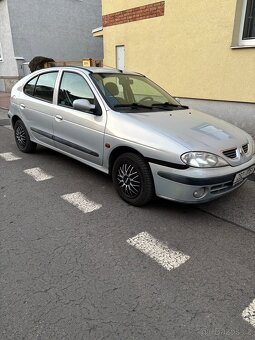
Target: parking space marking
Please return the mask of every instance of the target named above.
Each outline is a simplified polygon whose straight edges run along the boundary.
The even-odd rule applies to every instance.
[[[13,130],[12,126],[10,125],[5,125],[2,127],[9,129],[9,130]]]
[[[153,236],[146,232],[142,232],[134,237],[127,240],[128,243],[157,262],[159,264],[169,271],[178,267],[185,262],[191,257],[181,252],[176,250],[170,249],[164,244],[158,240],[153,237]]]
[[[6,161],[13,161],[22,159],[22,158],[17,156],[11,152],[6,152],[8,153],[0,153],[0,157],[2,158]]]
[[[250,305],[242,312],[242,316],[244,320],[248,322],[254,327],[255,327],[255,298]]]
[[[42,170],[41,168],[37,167],[36,168],[32,168],[30,169],[24,170],[24,174],[25,173],[29,175],[34,178],[34,180],[38,182],[47,180],[53,178],[53,176],[49,175]]]
[[[63,195],[60,197],[62,198],[69,203],[76,207],[84,213],[89,213],[96,210],[100,209],[103,206],[101,205],[89,200],[85,195],[80,192],[76,192],[74,193]]]

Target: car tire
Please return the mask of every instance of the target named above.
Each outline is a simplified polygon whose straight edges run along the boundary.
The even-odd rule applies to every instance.
[[[148,164],[143,157],[137,154],[133,153],[126,153],[119,156],[114,163],[112,171],[112,176],[113,184],[120,197],[125,201],[130,204],[136,206],[142,206],[150,202],[154,196],[154,184],[153,179],[150,168]]]
[[[17,120],[14,126],[14,134],[16,143],[19,150],[25,153],[31,153],[35,151],[36,149],[37,144],[31,141],[27,130],[24,124],[21,120]]]

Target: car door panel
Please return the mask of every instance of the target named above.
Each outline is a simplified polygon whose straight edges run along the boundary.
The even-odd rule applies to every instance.
[[[84,77],[78,73],[65,71],[62,76],[58,91],[59,93],[58,100],[57,113],[53,122],[54,139],[56,147],[61,150],[72,154],[78,157],[101,166],[103,162],[103,151],[105,126],[106,122],[106,116],[104,112],[100,116],[92,113],[84,112],[73,109],[72,102],[76,99],[88,99],[91,103],[95,101],[95,96]]]
[[[48,102],[46,106],[44,102],[43,105],[40,101],[39,105],[35,102],[30,100],[28,105],[24,104],[26,108],[22,109],[22,115],[24,123],[26,124],[30,131],[29,130],[30,135],[40,142],[52,145],[54,144],[53,137],[53,118]],[[25,99],[23,102],[26,103]]]
[[[49,101],[53,101],[54,84],[56,80],[58,72],[50,72],[39,76],[37,80],[34,84],[35,87],[33,91],[30,87],[28,93],[26,93],[26,84],[19,100],[19,105],[20,115],[22,119],[27,127],[32,139],[36,141],[50,145],[54,146],[53,135],[53,112],[54,104]],[[36,90],[37,84],[39,84],[37,94]],[[48,85],[47,87],[47,76],[48,78]],[[49,98],[46,97],[48,92]],[[28,86],[32,81],[27,84]]]
[[[78,111],[72,109],[59,107],[58,110],[58,115],[62,117],[62,121],[55,118],[53,125],[55,143],[56,147],[66,152],[71,153],[81,158],[97,164],[102,164],[104,138],[105,122],[104,116],[96,116],[92,114]]]

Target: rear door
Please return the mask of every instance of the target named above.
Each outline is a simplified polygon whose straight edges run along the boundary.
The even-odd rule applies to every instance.
[[[83,74],[73,71],[63,71],[58,91],[57,105],[57,113],[54,118],[53,126],[55,145],[57,148],[90,162],[101,166],[103,162],[104,136],[106,121],[106,114],[100,107],[96,97],[91,87]],[[73,101],[76,99],[86,99],[92,104],[98,106],[101,111],[102,115],[96,115],[91,112],[89,113],[73,109]]]
[[[51,145],[54,145],[53,136],[53,129],[54,109],[53,100],[54,88],[56,80],[58,75],[58,71],[51,71],[39,75],[30,80],[24,87],[23,93],[21,93],[19,100],[19,107],[20,115],[26,126],[29,132],[34,138],[40,142]]]

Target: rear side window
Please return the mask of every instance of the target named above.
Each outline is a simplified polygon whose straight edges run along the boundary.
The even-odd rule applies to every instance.
[[[36,77],[34,78],[27,83],[24,88],[24,93],[30,96],[33,96],[36,82],[37,82],[38,78],[39,77]]]
[[[39,99],[52,103],[53,98],[54,88],[58,72],[51,72],[49,73],[43,74],[32,79],[25,85],[24,89],[24,93],[30,96],[33,96]]]
[[[58,72],[52,72],[44,74],[43,74],[39,76],[35,86],[34,94],[32,95],[37,98],[52,103],[55,84]]]

